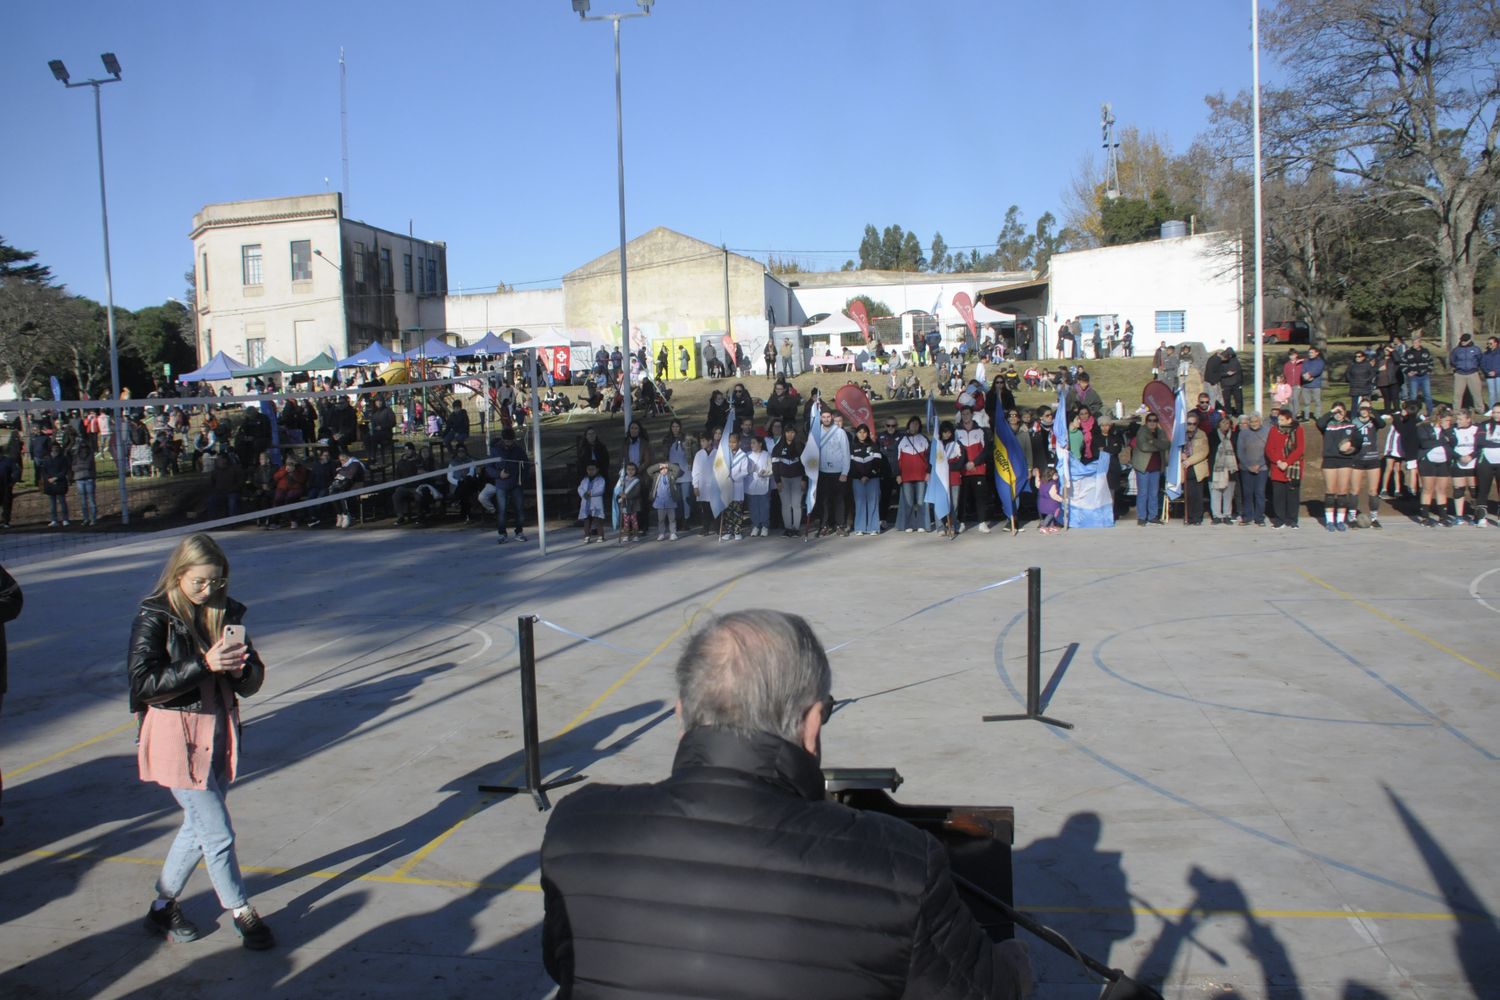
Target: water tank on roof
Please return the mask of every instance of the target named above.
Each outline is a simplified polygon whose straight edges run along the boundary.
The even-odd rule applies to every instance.
[[[1162,223],[1160,229],[1160,237],[1163,239],[1186,237],[1188,234],[1188,225],[1185,221],[1175,220],[1169,220]]]

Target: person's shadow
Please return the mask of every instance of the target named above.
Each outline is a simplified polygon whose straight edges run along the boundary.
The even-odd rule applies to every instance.
[[[1208,917],[1237,914],[1244,923],[1242,942],[1245,953],[1256,960],[1261,970],[1261,989],[1253,995],[1281,1000],[1300,1000],[1303,995],[1286,949],[1269,924],[1256,918],[1242,889],[1234,879],[1217,879],[1195,865],[1189,870],[1188,881],[1195,894],[1180,919],[1174,921],[1162,916],[1162,930],[1143,961],[1137,979],[1160,990],[1185,945],[1192,944],[1202,951],[1220,968],[1227,966],[1226,957],[1196,937],[1195,931]],[[1241,995],[1230,987],[1218,996],[1233,997]]]
[[[1037,917],[1070,940],[1079,950],[1115,968],[1121,963],[1110,959],[1115,942],[1126,941],[1135,933],[1136,923],[1121,852],[1100,849],[1103,822],[1095,812],[1080,812],[1068,817],[1055,837],[1037,839],[1012,855],[1017,908],[1035,907]],[[1049,947],[1032,947],[1032,957],[1038,981],[1053,984],[1095,982],[1097,978],[1070,957]]]

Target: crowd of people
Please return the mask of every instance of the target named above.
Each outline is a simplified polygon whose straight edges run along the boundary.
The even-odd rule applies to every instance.
[[[953,416],[930,425],[917,416],[853,425],[814,388],[804,398],[787,379],[778,379],[766,400],[753,400],[743,383],[712,395],[702,430],[672,419],[665,436],[655,442],[638,420],[614,457],[593,428],[580,439],[577,454],[579,516],[587,541],[602,540],[613,525],[619,544],[644,539],[653,518],[658,541],[676,540],[687,529],[728,542],[780,532],[785,537],[876,535],[888,530],[937,533],[952,539],[970,528],[986,534],[1000,521],[1014,533],[1033,520],[1048,534],[1068,524],[1068,462],[1095,467],[1102,461],[1117,517],[1132,514],[1140,526],[1165,523],[1169,504],[1180,502],[1185,523],[1300,528],[1301,484],[1309,467],[1321,470],[1324,494],[1317,512],[1328,531],[1381,527],[1382,500],[1424,525],[1480,525],[1500,517],[1500,503],[1491,503],[1500,464],[1500,401],[1485,414],[1470,407],[1438,407],[1429,414],[1411,398],[1382,413],[1371,393],[1336,400],[1322,413],[1322,385],[1300,380],[1303,412],[1279,405],[1266,416],[1243,412],[1243,370],[1231,348],[1210,355],[1202,366],[1166,345],[1159,365],[1174,385],[1203,387],[1188,402],[1180,443],[1174,443],[1170,420],[1146,407],[1118,416],[1106,408],[1087,371],[1068,365],[1047,374],[1059,393],[1069,440],[1058,452],[1054,405],[1016,407],[1013,367],[996,374],[987,387],[974,377],[957,389]],[[1008,517],[991,470],[998,419],[1003,420],[1029,471]],[[949,469],[946,503],[928,496],[939,450]],[[810,439],[817,441],[816,475],[802,461]],[[728,436],[726,477],[714,471]],[[1362,351],[1350,365],[1358,388]]]

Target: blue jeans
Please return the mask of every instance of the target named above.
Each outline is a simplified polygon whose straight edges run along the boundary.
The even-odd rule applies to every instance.
[[[854,480],[852,484],[854,503],[854,532],[878,533],[880,528],[879,511],[880,483],[879,478],[869,478],[862,480]]]
[[[98,519],[95,488],[97,482],[93,479],[77,479],[76,484],[79,494],[81,510],[81,515],[84,521],[90,522]]]
[[[770,492],[758,494],[747,494],[746,498],[748,505],[751,528],[768,528],[770,517]]]
[[[69,513],[66,494],[57,495],[55,494],[48,494],[50,503],[51,517],[51,521],[63,521],[69,519]]]
[[[201,857],[222,907],[232,910],[246,905],[247,895],[235,852],[234,834],[227,806],[223,772],[216,766],[209,774],[206,789],[170,789],[184,812],[184,821],[168,853],[156,889],[161,898],[179,898]]]
[[[1486,377],[1485,381],[1486,383],[1487,398],[1486,403],[1489,407],[1493,407],[1497,402],[1500,402],[1500,376]]]
[[[1257,473],[1245,471],[1240,472],[1241,488],[1241,516],[1242,520],[1259,524],[1265,522],[1266,494],[1268,479],[1268,469],[1263,469]]]
[[[1162,472],[1158,470],[1153,472],[1137,472],[1137,521],[1155,521],[1160,516],[1160,504],[1162,477]]]
[[[1404,387],[1407,394],[1406,398],[1413,401],[1417,400],[1419,391],[1424,400],[1426,410],[1430,412],[1434,404],[1431,391],[1431,374],[1418,376],[1414,375],[1409,377]]]
[[[898,530],[914,529],[927,531],[932,529],[931,509],[925,501],[927,483],[923,482],[905,482],[900,485],[900,502],[896,524]]]
[[[497,531],[501,537],[505,536],[507,516],[509,512],[514,512],[516,535],[522,535],[524,530],[524,495],[519,487],[497,489],[495,496],[495,506],[497,518]]]

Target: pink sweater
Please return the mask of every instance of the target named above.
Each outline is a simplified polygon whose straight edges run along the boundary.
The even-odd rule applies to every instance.
[[[212,755],[221,704],[233,702],[223,676],[206,680],[200,685],[201,709],[192,713],[148,706],[138,734],[137,753],[140,780],[171,788],[204,790],[212,763]],[[239,719],[237,705],[228,711],[229,727],[225,735],[227,764],[226,783],[232,783],[237,773]]]

